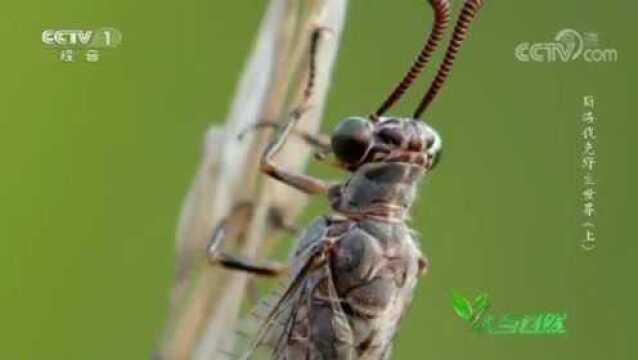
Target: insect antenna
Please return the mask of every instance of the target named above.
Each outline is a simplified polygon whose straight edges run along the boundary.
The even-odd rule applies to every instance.
[[[422,48],[407,73],[382,104],[376,112],[370,115],[370,120],[375,121],[397,102],[418,77],[428,62],[439,43],[443,34],[447,28],[449,20],[450,6],[448,0],[428,0],[434,11],[434,21],[431,32]]]
[[[441,64],[434,79],[431,84],[426,94],[422,99],[414,113],[413,118],[419,118],[435,97],[442,87],[449,74],[451,68],[460,48],[462,43],[465,39],[471,22],[476,15],[483,4],[483,0],[467,0],[464,5],[459,16],[449,44]]]

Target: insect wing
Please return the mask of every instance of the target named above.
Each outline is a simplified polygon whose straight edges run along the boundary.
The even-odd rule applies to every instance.
[[[326,239],[318,242],[308,247],[300,257],[302,260],[303,265],[293,276],[292,280],[285,289],[280,297],[273,305],[269,313],[264,319],[250,348],[241,358],[243,360],[249,360],[259,346],[271,344],[274,348],[274,354],[280,353],[283,349],[284,344],[291,327],[296,311],[303,301],[303,296],[305,293],[305,281],[310,273],[318,269],[325,263],[327,251],[333,242]],[[277,340],[273,341],[273,336],[278,336]],[[281,331],[276,331],[277,326]]]

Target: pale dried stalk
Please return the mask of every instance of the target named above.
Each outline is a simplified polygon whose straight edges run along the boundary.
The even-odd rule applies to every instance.
[[[159,355],[164,359],[216,359],[218,353],[232,347],[231,331],[238,319],[241,301],[246,290],[248,278],[244,273],[226,271],[206,263],[204,250],[214,227],[237,202],[249,200],[256,204],[242,243],[231,238],[226,240],[226,245],[246,256],[255,257],[274,234],[266,223],[269,208],[276,207],[282,210],[287,219],[294,219],[306,203],[306,198],[296,191],[269,179],[263,179],[258,170],[259,157],[270,136],[269,130],[251,133],[239,141],[236,134],[262,119],[279,119],[290,110],[285,107],[287,94],[294,94],[293,99],[299,99],[304,84],[295,75],[301,67],[303,75],[307,65],[307,50],[311,32],[316,25],[330,29],[323,38],[317,53],[317,68],[315,92],[311,100],[311,107],[300,122],[299,129],[314,133],[318,130],[345,19],[347,0],[308,1],[304,0],[271,0],[259,30],[255,46],[243,73],[227,119],[223,127],[212,126],[207,133],[201,164],[184,203],[177,230],[177,274],[172,292],[171,312]],[[290,139],[276,160],[288,168],[301,171],[309,160],[310,149],[298,140]]]

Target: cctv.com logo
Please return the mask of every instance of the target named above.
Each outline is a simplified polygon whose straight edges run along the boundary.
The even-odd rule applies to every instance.
[[[609,63],[617,62],[619,55],[617,49],[600,47],[598,33],[581,33],[572,29],[563,29],[556,34],[554,41],[541,43],[522,42],[517,45],[514,52],[516,59],[522,62],[529,62],[548,63],[561,62],[565,63],[575,61],[581,59],[589,63]]]

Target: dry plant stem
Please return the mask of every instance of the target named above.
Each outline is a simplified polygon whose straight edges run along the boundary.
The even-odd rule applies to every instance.
[[[223,127],[213,126],[208,130],[201,164],[184,204],[177,231],[177,273],[172,294],[172,308],[161,349],[162,359],[185,359],[190,357],[216,303],[214,292],[222,292],[227,284],[224,274],[208,268],[201,253],[215,225],[233,205],[233,198],[230,194],[248,165],[247,157],[252,148],[253,137],[249,136],[239,142],[231,135],[249,125],[260,116],[270,90],[275,66],[277,50],[285,50],[280,41],[280,34],[294,13],[286,0],[273,0],[269,6],[260,28],[253,51],[243,72],[226,122]]]
[[[294,190],[264,178],[259,173],[259,158],[271,135],[271,130],[252,132],[238,141],[237,134],[262,119],[280,119],[291,110],[286,105],[286,99],[291,93],[293,105],[303,94],[304,82],[298,78],[306,76],[308,42],[314,27],[321,26],[331,30],[322,42],[317,55],[317,71],[312,106],[304,115],[299,124],[299,130],[315,134],[318,129],[345,18],[347,0],[271,0],[259,30],[255,45],[241,77],[229,114],[223,127],[211,127],[207,133],[201,164],[184,203],[177,230],[177,272],[173,286],[169,318],[158,356],[164,359],[211,359],[232,347],[232,330],[238,318],[241,301],[246,291],[248,276],[242,273],[228,271],[206,264],[204,249],[214,227],[236,203],[249,200],[255,205],[240,242],[235,234],[229,234],[225,241],[231,249],[249,258],[262,253],[274,235],[267,223],[269,209],[275,207],[282,210],[286,219],[292,219],[300,212],[306,201],[305,197]],[[310,156],[312,150],[299,139],[291,139],[276,160],[293,170],[303,170]]]

